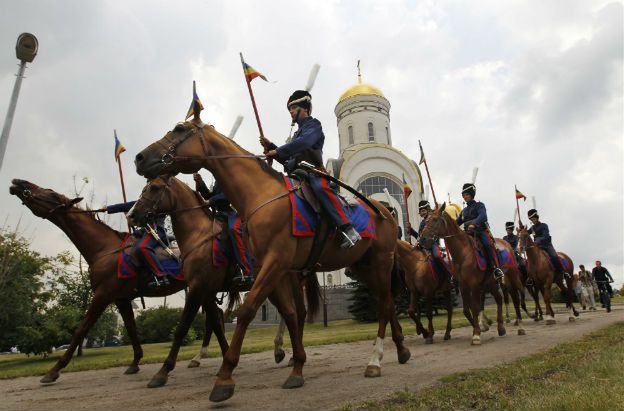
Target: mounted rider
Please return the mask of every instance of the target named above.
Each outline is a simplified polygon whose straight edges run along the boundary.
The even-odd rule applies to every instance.
[[[503,271],[498,267],[498,260],[495,254],[495,245],[487,223],[487,214],[485,205],[481,202],[474,201],[474,197],[476,193],[476,186],[471,183],[465,183],[462,188],[462,197],[466,203],[466,207],[462,211],[456,221],[458,225],[464,225],[464,229],[467,233],[472,235],[481,242],[485,257],[487,258],[488,269],[492,271],[496,280],[501,279],[504,275]]]
[[[304,90],[297,90],[288,99],[287,106],[293,122],[298,124],[298,129],[294,134],[291,141],[279,147],[262,136],[259,141],[270,150],[266,154],[266,158],[273,158],[282,163],[287,174],[293,173],[298,167],[299,163],[303,161],[310,163],[320,170],[324,169],[322,161],[322,151],[324,143],[324,135],[320,121],[315,118],[311,117],[312,106],[310,93]],[[335,224],[342,238],[339,246],[345,249],[353,247],[361,238],[360,234],[354,228],[344,210],[335,190],[330,186],[328,180],[313,173],[307,173],[307,177],[311,187],[324,210]]]
[[[565,271],[559,258],[557,253],[552,244],[552,239],[550,235],[548,225],[539,221],[539,215],[537,209],[532,209],[528,211],[528,217],[533,226],[528,229],[529,234],[534,234],[534,241],[538,247],[547,253],[557,273],[561,273],[566,278],[571,275]]]
[[[212,207],[216,212],[216,218],[223,222],[224,226],[222,233],[229,239],[227,240],[223,239],[230,245],[236,265],[237,270],[233,278],[235,285],[240,286],[250,285],[254,282],[253,263],[249,260],[247,251],[243,249],[239,249],[239,244],[237,244],[237,237],[240,241],[240,244],[244,244],[241,230],[236,231],[236,222],[238,215],[221,189],[219,184],[215,181],[212,190],[208,188],[199,173],[194,173],[193,176],[196,186],[196,190]],[[249,275],[245,275],[246,268],[242,266],[244,258],[247,264],[247,268]]]
[[[134,236],[138,239],[132,246],[130,257],[140,260],[141,265],[148,268],[152,275],[152,281],[147,285],[151,287],[156,287],[169,285],[168,277],[157,255],[156,250],[164,247],[169,247],[169,237],[165,228],[165,216],[159,215],[154,218],[152,226],[156,233],[160,241],[153,236],[146,228],[139,228],[134,231]],[[127,214],[135,204],[136,200],[128,202],[111,205],[106,207],[107,214],[113,214],[122,212]]]
[[[453,285],[454,285],[452,273],[448,270],[441,251],[438,238],[438,240],[433,243],[430,249],[425,249],[419,242],[418,246],[431,256],[433,264],[438,272],[446,273],[448,281]],[[427,200],[421,200],[418,204],[418,211],[421,218],[422,219],[419,226],[418,232],[412,229],[411,224],[409,228],[410,234],[417,239],[423,231],[425,227],[427,218],[433,211],[430,204]]]
[[[503,238],[503,240],[507,241],[511,246],[516,257],[518,263],[519,269],[523,276],[527,285],[532,285],[532,280],[528,276],[528,272],[526,268],[526,263],[525,259],[521,256],[518,250],[518,246],[519,240],[518,236],[514,234],[515,222],[506,222],[505,224],[506,234]]]

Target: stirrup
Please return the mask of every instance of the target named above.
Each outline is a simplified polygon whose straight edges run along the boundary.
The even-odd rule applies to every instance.
[[[357,232],[353,226],[350,225],[342,229],[337,230],[342,234],[343,238],[340,244],[340,248],[347,249],[352,248],[361,238],[360,234]]]
[[[493,270],[494,279],[497,281],[501,280],[504,276],[504,273],[500,268],[496,267]]]

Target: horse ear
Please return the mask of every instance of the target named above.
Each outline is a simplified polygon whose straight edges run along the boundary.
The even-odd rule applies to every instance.
[[[83,200],[83,197],[77,197],[69,201],[66,205],[67,208],[71,207],[80,202]]]
[[[446,202],[445,202],[441,205],[440,209],[440,213],[444,212],[444,211],[446,207]]]

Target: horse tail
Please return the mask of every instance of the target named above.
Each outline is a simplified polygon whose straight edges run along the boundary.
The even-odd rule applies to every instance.
[[[305,288],[306,298],[308,306],[307,315],[307,321],[311,323],[318,312],[320,307],[320,287],[316,273],[311,273],[307,275],[305,283]]]
[[[391,273],[391,291],[393,296],[397,296],[404,292],[407,288],[405,278],[405,269],[400,263],[399,259],[395,253],[394,261]]]
[[[241,298],[240,292],[237,290],[233,290],[228,293],[228,303],[225,314],[225,318],[228,318],[230,314],[236,310],[241,304],[242,303]]]

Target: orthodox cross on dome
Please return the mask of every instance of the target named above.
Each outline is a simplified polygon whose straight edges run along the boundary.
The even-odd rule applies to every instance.
[[[360,60],[358,59],[357,63],[358,79],[358,83],[362,83],[361,74],[360,64]]]

